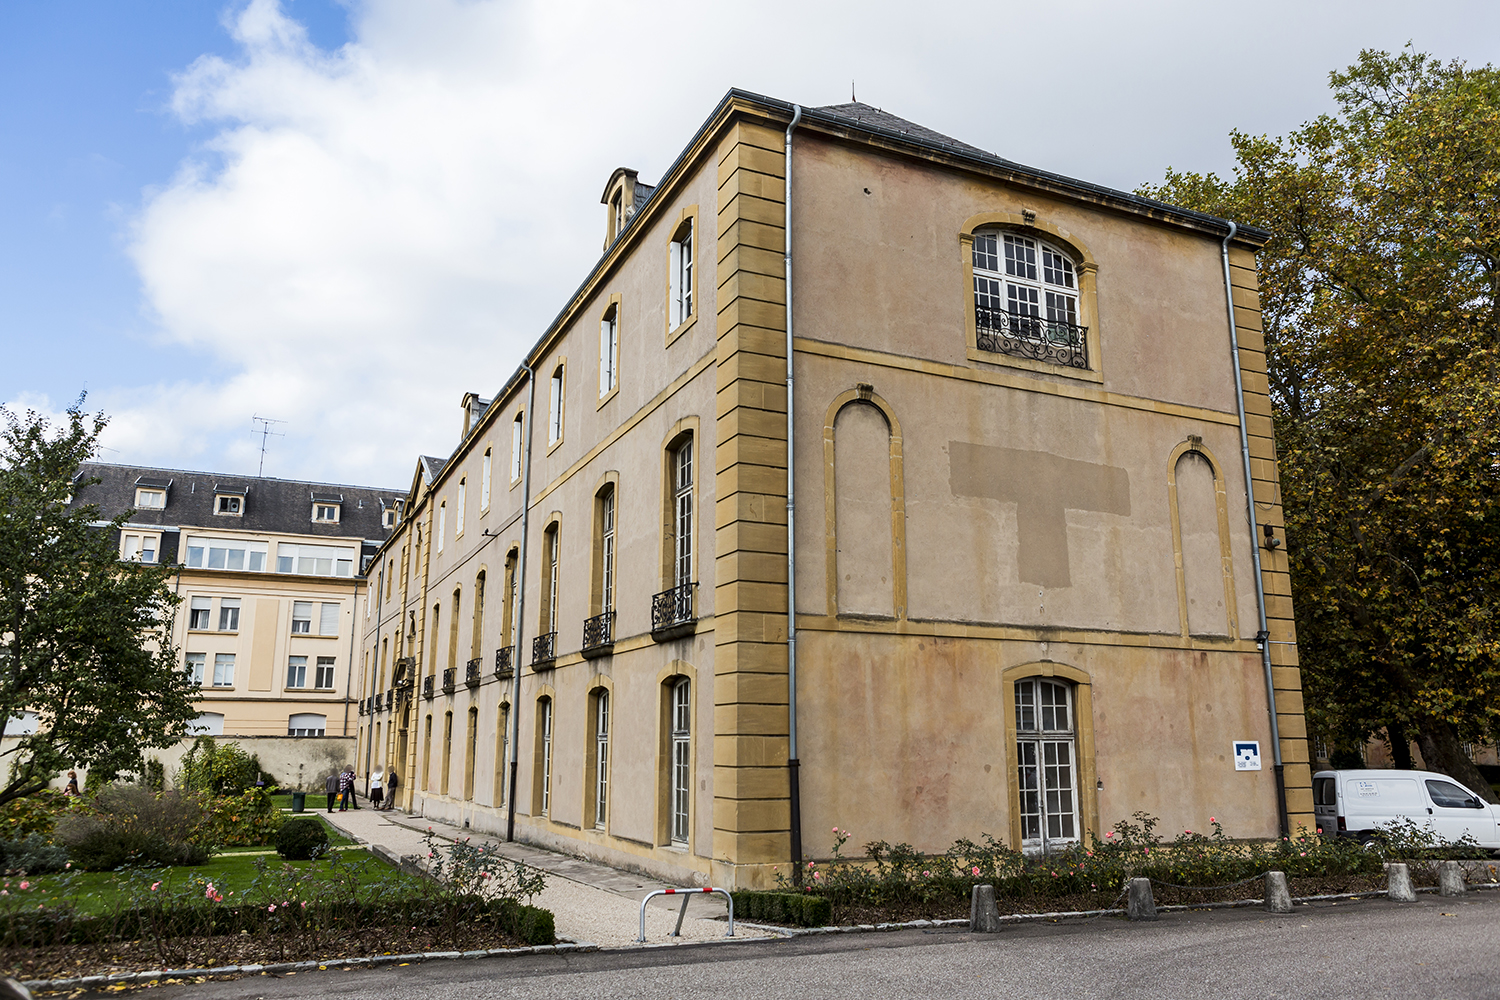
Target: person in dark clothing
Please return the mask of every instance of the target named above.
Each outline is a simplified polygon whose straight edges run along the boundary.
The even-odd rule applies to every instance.
[[[392,768],[387,771],[385,784],[386,790],[386,798],[384,810],[389,811],[395,807],[396,801],[396,793],[399,783],[396,770]]]
[[[336,803],[340,793],[340,785],[341,773],[335,772],[328,777],[325,782],[325,788],[327,803],[327,811],[330,813],[334,811]]]
[[[80,796],[80,791],[76,771],[69,770],[68,775],[68,781],[64,793],[65,796],[74,797]]]
[[[358,808],[355,789],[356,781],[356,775],[352,766],[346,766],[343,772],[338,776],[340,796],[339,801],[339,811],[347,811],[350,806]]]

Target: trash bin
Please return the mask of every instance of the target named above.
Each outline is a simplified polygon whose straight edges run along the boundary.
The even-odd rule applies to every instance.
[[[302,791],[294,791],[292,794],[292,812],[297,813],[305,812],[305,807],[306,793]]]

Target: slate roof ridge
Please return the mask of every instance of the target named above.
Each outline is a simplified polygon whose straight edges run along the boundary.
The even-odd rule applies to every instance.
[[[311,480],[297,478],[293,479],[269,476],[240,475],[204,470],[195,470],[94,461],[87,461],[80,466],[80,471],[86,467],[106,468],[173,476],[194,476],[220,482],[242,482],[251,483],[260,481],[336,489],[364,490],[402,496],[406,491],[402,488],[371,486]]]
[[[992,156],[990,152],[941,133],[927,127],[858,101],[818,107],[814,110],[848,119],[861,125],[872,125],[964,151]]]

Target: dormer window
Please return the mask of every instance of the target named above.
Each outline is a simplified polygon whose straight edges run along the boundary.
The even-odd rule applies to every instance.
[[[609,248],[629,224],[639,209],[655,190],[654,186],[639,182],[636,170],[620,167],[613,172],[601,197],[601,203],[607,207],[607,225],[605,249]]]
[[[335,504],[320,504],[314,504],[313,520],[319,522],[323,522],[336,523],[339,519],[339,505]]]
[[[382,524],[384,528],[391,529],[395,527],[397,514],[396,508],[392,507],[385,507],[382,513]]]
[[[244,496],[216,494],[215,507],[215,514],[230,516],[242,516]]]
[[[166,500],[166,491],[161,489],[155,489],[137,488],[135,506],[142,510],[151,510],[164,508]]]

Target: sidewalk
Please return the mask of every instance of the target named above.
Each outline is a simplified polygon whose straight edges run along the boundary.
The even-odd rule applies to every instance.
[[[399,858],[424,856],[424,835],[429,829],[439,840],[450,841],[472,836],[476,843],[494,843],[502,856],[548,872],[547,888],[531,902],[554,912],[557,938],[595,943],[604,948],[642,947],[635,940],[639,932],[640,901],[652,890],[675,887],[646,877],[518,842],[508,844],[493,837],[395,811],[378,812],[367,805],[358,810],[317,814],[361,843],[380,846]],[[646,908],[646,936],[651,945],[723,939],[727,929],[725,901],[719,895],[697,894],[687,897],[691,900],[680,938],[669,937],[681,906],[681,898],[657,897]],[[766,937],[768,933],[740,926],[737,920],[735,938]]]

